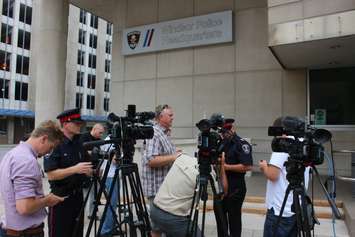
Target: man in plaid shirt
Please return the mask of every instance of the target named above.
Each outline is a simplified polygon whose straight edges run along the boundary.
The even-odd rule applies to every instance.
[[[181,151],[177,151],[175,146],[172,142],[170,136],[173,119],[173,109],[168,105],[159,105],[156,109],[156,123],[154,126],[154,138],[147,140],[143,151],[142,162],[143,167],[142,171],[143,188],[144,194],[148,199],[150,207],[153,204],[153,200],[170,168],[177,157],[181,156]],[[152,237],[160,237],[160,230],[154,226],[154,223],[151,223],[152,231]]]

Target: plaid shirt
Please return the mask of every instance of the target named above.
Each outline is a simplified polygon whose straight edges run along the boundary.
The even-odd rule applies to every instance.
[[[143,150],[142,159],[142,174],[143,192],[146,197],[151,197],[155,196],[158,191],[160,186],[164,180],[165,177],[170,169],[171,165],[167,165],[162,167],[155,168],[151,168],[148,164],[148,162],[158,155],[170,155],[176,153],[176,148],[172,142],[169,134],[170,130],[164,128],[158,124],[154,124],[154,135],[152,139],[146,141],[146,144]]]

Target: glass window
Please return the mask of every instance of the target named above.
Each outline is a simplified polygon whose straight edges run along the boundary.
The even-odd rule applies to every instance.
[[[91,89],[95,89],[96,77],[96,75],[90,74],[88,74],[88,82],[87,87]]]
[[[89,46],[96,49],[97,47],[97,36],[93,34],[90,34],[90,39]]]
[[[17,46],[20,48],[24,48],[25,49],[30,50],[31,36],[30,32],[24,31],[20,29],[18,31],[18,42]]]
[[[95,70],[96,66],[96,55],[90,54],[89,55],[89,66],[90,68],[94,68]]]
[[[91,95],[87,95],[87,109],[95,109],[95,96]]]
[[[106,41],[106,52],[107,54],[111,54],[111,52],[112,42],[108,41]]]
[[[81,23],[86,24],[86,12],[82,9],[80,9],[80,20],[79,18],[80,22]]]
[[[0,98],[4,98],[8,99],[9,97],[9,87],[10,81],[5,79],[0,78]]]
[[[2,23],[1,30],[1,42],[8,44],[11,44],[12,40],[12,33],[13,27],[9,25]]]
[[[81,29],[79,29],[79,38],[78,42],[81,44],[85,45],[86,31],[85,31]]]
[[[76,84],[77,86],[81,86],[82,88],[83,84],[84,72],[77,71],[77,80]]]
[[[16,81],[15,86],[15,100],[27,101],[28,97],[28,84],[23,82],[20,82]]]
[[[23,22],[27,24],[31,25],[32,21],[32,8],[29,6],[27,6],[21,3],[20,6],[20,10],[19,21]]]
[[[334,69],[310,70],[309,74],[310,108],[311,120],[313,120],[315,124],[322,125],[355,125],[355,108],[353,102],[353,96],[355,89],[355,68],[338,68]]]
[[[107,23],[107,28],[106,32],[108,35],[112,35],[112,23],[107,22],[109,23]]]
[[[92,14],[91,13],[91,17],[90,26],[96,29],[98,28],[98,16],[96,16]]]
[[[85,53],[84,51],[78,50],[78,54],[77,63],[80,65],[84,65]]]
[[[27,75],[29,75],[29,57],[26,57],[21,55],[17,55],[16,68],[16,73]]]
[[[82,106],[83,94],[81,93],[76,93],[76,108],[80,108],[81,110]]]
[[[107,79],[107,77],[104,81],[104,90],[105,92],[109,92],[110,90],[110,79]]]
[[[110,67],[111,61],[106,59],[105,62],[105,72],[110,73]]]
[[[3,0],[2,13],[2,15],[9,16],[7,17],[13,18],[13,12],[14,0]]]
[[[10,64],[11,62],[11,53],[1,50],[0,51],[0,70],[9,71],[11,66]]]
[[[0,118],[0,135],[6,135],[7,133],[7,122],[6,118]]]
[[[109,98],[104,98],[104,111],[107,111],[105,112],[109,111]]]

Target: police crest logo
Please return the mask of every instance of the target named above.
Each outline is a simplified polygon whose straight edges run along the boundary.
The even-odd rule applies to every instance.
[[[249,145],[245,144],[244,145],[243,143],[242,148],[245,154],[249,154],[250,152],[250,150]]]
[[[138,44],[140,37],[141,32],[139,31],[132,31],[134,32],[129,32],[127,35],[127,41],[129,46],[132,50],[135,49]]]

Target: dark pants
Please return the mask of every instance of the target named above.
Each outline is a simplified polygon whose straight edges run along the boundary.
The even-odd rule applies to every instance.
[[[32,234],[27,234],[21,235],[18,237],[44,237],[44,233],[42,230],[42,233]],[[6,231],[0,226],[0,237],[14,237],[11,235],[6,235]]]
[[[83,235],[84,220],[83,215],[79,216],[81,208],[83,204],[83,196],[82,192],[76,192],[75,194],[71,195],[62,202],[53,207],[49,208],[48,225],[49,237],[82,237]],[[74,236],[72,235],[76,229],[76,233]]]
[[[276,233],[274,234],[275,229],[278,218],[279,217],[274,214],[274,209],[269,209],[267,212],[265,221],[264,226],[264,231],[263,236],[266,237],[296,237],[297,235],[297,231],[296,220],[295,216],[287,217],[282,217],[276,229]]]
[[[223,199],[223,211],[227,218],[227,227],[229,234],[230,237],[240,237],[241,235],[242,227],[241,210],[242,206],[246,193],[246,189],[238,189],[233,192],[229,195]],[[227,233],[223,230],[221,225],[217,226],[218,233],[218,237],[223,237],[228,236],[228,233]]]

